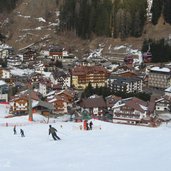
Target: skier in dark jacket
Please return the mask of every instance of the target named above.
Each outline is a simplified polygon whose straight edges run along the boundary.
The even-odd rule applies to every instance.
[[[16,125],[14,125],[13,132],[14,130],[14,135],[18,134],[17,133],[16,129]]]
[[[89,125],[87,121],[86,124],[86,129],[89,130]]]
[[[61,140],[57,135],[56,133],[57,131],[55,128],[50,125],[49,126],[49,135],[52,134],[53,139],[55,140],[59,139],[57,140]]]
[[[21,129],[20,130],[21,137],[25,137],[24,131]]]
[[[89,126],[90,130],[92,130],[93,123],[94,122],[90,121]]]

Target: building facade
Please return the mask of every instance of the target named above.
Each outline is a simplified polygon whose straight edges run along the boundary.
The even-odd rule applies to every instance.
[[[148,108],[147,103],[137,98],[126,98],[128,99],[123,99],[117,102],[113,107],[113,122],[116,123],[134,124],[140,124],[144,122],[147,124],[149,123],[149,121],[145,119],[147,119]]]
[[[148,77],[148,86],[154,88],[165,89],[171,86],[171,70],[169,68],[153,67],[152,69],[151,67]]]
[[[141,78],[137,77],[126,78],[125,76],[125,78],[119,77],[109,77],[108,82],[107,80],[107,85],[113,93],[114,92],[118,92],[133,93],[137,93],[142,92],[142,87],[143,83]]]
[[[56,84],[60,84],[62,87],[64,89],[71,86],[71,77],[69,73],[65,73],[65,72],[61,70],[62,71],[55,70],[57,71],[52,72],[51,76],[50,74],[50,79],[52,83],[56,85]]]
[[[72,80],[72,86],[77,89],[85,89],[88,85],[90,82],[92,86],[95,87],[98,85],[99,87],[104,86],[106,85],[108,76],[109,76],[109,72],[104,68],[101,66],[84,66],[80,65],[82,66],[77,66],[71,70]]]

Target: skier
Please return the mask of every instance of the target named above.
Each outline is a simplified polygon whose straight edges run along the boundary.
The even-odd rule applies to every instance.
[[[86,130],[89,130],[89,125],[87,121],[86,124]]]
[[[93,123],[94,122],[90,121],[89,126],[90,130],[92,130]]]
[[[87,130],[87,121],[85,119],[83,122],[83,126],[84,130]]]
[[[17,134],[16,129],[16,125],[14,125],[13,132],[14,130],[14,135],[16,135]]]
[[[55,140],[59,139],[57,140],[61,140],[57,135],[56,133],[57,131],[55,128],[50,125],[49,126],[49,135],[52,134],[53,139]]]
[[[25,137],[24,132],[21,128],[20,131],[21,137]]]

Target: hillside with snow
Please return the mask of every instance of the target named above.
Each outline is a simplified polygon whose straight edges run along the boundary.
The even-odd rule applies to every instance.
[[[148,22],[145,24],[144,33],[140,38],[136,38],[130,37],[127,39],[123,40],[106,37],[100,37],[94,36],[89,40],[83,40],[77,37],[75,33],[71,31],[67,32],[59,32],[60,17],[60,13],[61,5],[66,1],[62,0],[23,0],[18,2],[16,8],[8,15],[4,15],[0,24],[1,31],[7,38],[6,43],[13,47],[17,50],[20,50],[26,47],[35,45],[35,46],[44,48],[45,47],[52,44],[59,44],[69,48],[73,50],[77,55],[81,56],[85,54],[88,50],[93,49],[97,47],[99,43],[104,43],[108,49],[111,44],[115,46],[123,44],[129,44],[133,45],[137,49],[141,49],[144,39],[155,38],[159,39],[162,38],[167,38],[170,33],[171,26],[167,24],[163,24],[164,22],[162,16],[159,22],[160,23],[155,26],[151,24],[151,19],[152,15],[151,12],[152,0],[147,0],[148,7],[146,8],[147,14],[147,18]],[[76,6],[79,8],[79,5]],[[72,44],[70,43],[72,40]]]
[[[28,122],[26,117],[21,117],[8,120],[1,118],[0,123],[1,126],[0,131],[1,138],[0,139],[0,171],[45,171],[49,170],[53,171],[57,170],[64,171],[92,171],[96,170],[101,171],[158,171],[162,170],[166,171],[170,171],[171,147],[170,143],[171,137],[171,125],[164,125],[158,128],[151,128],[134,126],[120,125],[93,120],[94,128],[92,131],[79,130],[81,123],[63,122],[50,123],[58,130],[58,135],[63,140],[59,141],[54,141],[51,136],[48,135],[48,124],[44,123],[34,122],[36,124],[32,124]],[[26,123],[24,124],[18,124],[17,129],[17,135],[13,135],[13,126],[4,127],[3,123],[8,121],[9,123]],[[25,133],[25,137],[21,137],[19,133],[21,127]],[[39,118],[38,116],[40,122],[43,118]]]

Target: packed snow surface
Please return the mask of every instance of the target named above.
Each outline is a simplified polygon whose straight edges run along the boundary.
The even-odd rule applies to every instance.
[[[115,124],[92,120],[94,124],[94,130],[90,131],[84,131],[79,129],[82,123],[62,122],[51,123],[58,131],[58,135],[63,140],[59,141],[53,141],[52,137],[48,135],[48,129],[49,127],[47,123],[42,123],[36,122],[33,124],[29,124],[26,117],[13,118],[13,119],[0,119],[0,148],[1,146],[0,155],[0,171],[57,171],[55,170],[64,171],[162,171],[170,171],[171,151],[171,125],[164,125],[158,128],[152,128],[133,126]],[[13,127],[11,126],[2,126],[4,122],[9,122],[9,125],[12,121],[18,123],[28,123],[24,126],[17,126],[17,135],[13,135]],[[21,137],[19,133],[20,127],[24,130],[26,137]]]

